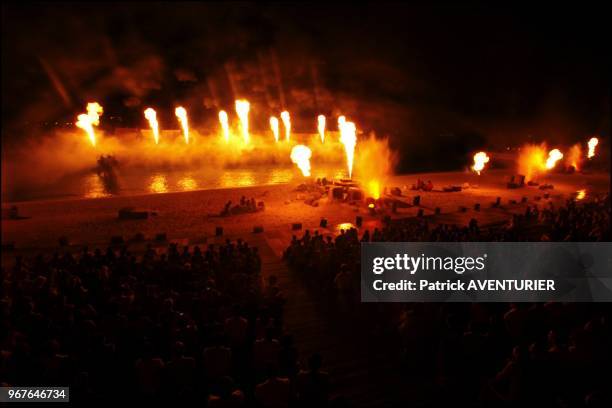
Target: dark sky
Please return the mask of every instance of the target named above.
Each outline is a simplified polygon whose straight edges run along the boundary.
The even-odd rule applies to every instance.
[[[144,106],[159,106],[162,122],[178,102],[187,106],[197,125],[213,124],[219,107],[229,108],[234,97],[246,97],[260,108],[255,125],[284,105],[297,117],[297,125],[307,127],[315,113],[348,113],[365,130],[373,129],[392,138],[392,142],[407,152],[414,143],[427,150],[424,140],[441,142],[451,151],[482,143],[501,144],[530,137],[572,142],[593,133],[609,136],[609,62],[605,10],[570,8],[501,8],[481,6],[410,6],[376,3],[359,5],[154,3],[112,4],[16,4],[2,6],[2,96],[3,142],[25,137],[23,124],[72,119],[91,98],[103,104],[107,124],[111,115],[123,117],[125,126],[141,126]]]

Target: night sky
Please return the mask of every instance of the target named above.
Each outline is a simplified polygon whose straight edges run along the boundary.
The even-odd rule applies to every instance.
[[[142,110],[147,106],[157,107],[163,121],[172,119],[174,105],[185,104],[196,126],[215,126],[218,108],[230,109],[235,97],[246,97],[252,102],[254,127],[264,126],[268,115],[284,107],[292,112],[297,130],[310,128],[317,113],[346,114],[357,122],[361,130],[388,136],[405,161],[424,169],[439,167],[439,159],[486,144],[498,147],[510,142],[538,140],[572,143],[595,133],[609,138],[609,56],[605,10],[568,8],[496,8],[480,6],[442,6],[434,7],[373,4],[354,5],[161,3],[157,4],[22,4],[2,5],[2,94],[3,144],[34,136],[42,123],[72,121],[88,100],[99,100],[105,108],[104,126],[143,127]]]

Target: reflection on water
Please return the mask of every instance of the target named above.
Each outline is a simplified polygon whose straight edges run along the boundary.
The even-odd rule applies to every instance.
[[[90,174],[85,178],[84,183],[84,189],[85,191],[84,196],[87,198],[98,198],[105,197],[111,195],[106,192],[103,184],[99,177],[95,174]]]
[[[276,184],[287,183],[291,181],[294,175],[293,169],[285,169],[279,168],[281,169],[272,169],[269,174],[269,177],[266,184]]]
[[[196,181],[193,177],[189,176],[186,176],[180,179],[179,178],[178,184],[179,188],[183,191],[190,191],[194,190],[198,188],[198,185]]]
[[[230,171],[224,171],[220,178],[220,185],[222,188],[241,187],[247,187],[256,185],[256,181],[255,179],[254,172],[250,170],[234,170]]]
[[[149,190],[154,193],[164,193],[168,192],[168,185],[166,177],[164,174],[157,174],[153,176],[152,175],[151,181],[149,185]]]
[[[120,187],[117,194],[121,196],[138,194],[189,191],[200,189],[209,189],[243,187],[270,185],[289,183],[301,183],[306,180],[296,167],[288,166],[266,167],[255,167],[249,168],[240,168],[220,169],[210,168],[182,170],[156,170],[152,171],[140,168],[122,168],[118,182]],[[14,201],[37,199],[75,197],[92,198],[108,197],[114,195],[107,192],[101,179],[94,173],[80,173],[64,177],[53,184],[48,184],[28,190],[28,195],[14,197]],[[345,170],[336,166],[320,166],[314,169],[311,180],[325,177],[329,180],[344,177]]]

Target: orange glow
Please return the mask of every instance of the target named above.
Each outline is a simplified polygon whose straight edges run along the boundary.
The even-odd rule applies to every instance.
[[[229,128],[228,116],[227,114],[224,110],[220,110],[218,115],[222,130],[224,139],[226,143],[229,142],[229,135],[230,137]]]
[[[178,181],[178,185],[182,191],[191,191],[197,189],[198,186],[196,180],[191,177],[187,176],[183,178],[182,178]]]
[[[244,142],[248,143],[250,139],[249,130],[249,119],[250,103],[246,100],[235,100],[235,106],[236,112],[240,120],[243,137]]]
[[[288,111],[284,111],[280,114],[285,130],[285,140],[288,141],[290,140],[291,126],[291,124],[290,115]]]
[[[77,119],[76,126],[86,131],[89,140],[94,147],[96,144],[96,138],[94,130],[94,126],[98,126],[100,116],[103,112],[102,106],[96,102],[92,102],[87,104],[87,113],[78,115]]]
[[[310,159],[312,155],[311,149],[306,146],[302,145],[297,145],[292,148],[291,154],[291,158],[292,162],[296,164],[302,173],[305,177],[309,177],[311,174]]]
[[[152,177],[149,187],[149,190],[154,193],[164,193],[168,192],[168,186],[167,181],[165,176],[161,174],[159,174]]]
[[[526,145],[522,147],[517,161],[519,174],[525,175],[527,181],[531,181],[540,173],[546,171],[546,146],[542,144],[540,145]]]
[[[147,119],[152,130],[155,142],[157,145],[159,142],[159,125],[156,117],[156,113],[154,109],[150,108],[148,108],[144,111],[144,115],[146,119]]]
[[[576,200],[581,200],[585,198],[586,194],[586,190],[582,189],[576,192]]]
[[[278,142],[279,140],[279,122],[277,117],[273,116],[269,119],[270,126],[274,136],[275,141]]]
[[[472,170],[474,171],[479,175],[480,175],[486,164],[490,161],[490,157],[484,152],[479,152],[474,155],[473,160],[474,158],[474,165],[472,166]]]
[[[566,160],[566,165],[574,167],[575,170],[579,170],[580,168],[582,157],[582,149],[580,145],[581,144],[574,144],[570,149],[567,155]]]
[[[375,199],[379,199],[381,195],[381,189],[380,182],[377,180],[372,180],[368,182],[367,187],[368,192],[370,196],[371,197]],[[371,204],[371,208],[373,208],[373,204]]]
[[[188,123],[187,114],[186,110],[182,107],[177,107],[175,110],[175,114],[177,117],[180,123],[182,128],[185,141],[188,145],[189,141],[189,128]]]
[[[325,134],[326,118],[323,114],[317,116],[317,127],[321,140],[323,144],[325,140]]]
[[[376,208],[375,207],[374,203],[370,203],[368,206],[368,208],[372,209]]]
[[[563,155],[559,149],[554,149],[549,152],[548,158],[545,165],[546,169],[553,169],[558,161],[563,158]]]
[[[355,148],[357,142],[356,131],[356,125],[352,122],[344,122],[340,128],[340,140],[344,147],[346,155],[348,172],[349,179],[352,179],[352,174],[354,158]]]
[[[587,156],[589,159],[595,156],[596,146],[597,146],[599,142],[598,138],[594,137],[592,137],[588,142],[588,152]]]

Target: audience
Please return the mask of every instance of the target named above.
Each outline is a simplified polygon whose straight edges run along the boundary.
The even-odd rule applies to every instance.
[[[91,251],[85,247],[80,254],[62,253],[28,259],[17,257],[14,266],[2,269],[0,307],[0,382],[4,385],[43,385],[71,386],[71,400],[109,402],[121,396],[128,402],[189,402],[211,407],[302,407],[349,406],[346,398],[331,395],[331,377],[322,368],[322,356],[315,353],[308,360],[308,368],[300,367],[298,349],[283,327],[283,308],[291,293],[283,293],[274,275],[262,284],[260,252],[241,240],[222,244],[180,249],[173,243],[164,252],[149,245],[139,257],[125,247]],[[597,241],[610,239],[610,199],[606,197],[587,202],[568,201],[564,206],[530,206],[524,214],[515,216],[507,225],[484,229],[473,219],[467,226],[430,224],[425,218],[395,221],[373,231],[347,230],[335,238],[307,231],[300,239],[294,236],[283,258],[313,293],[338,300],[340,312],[352,316],[355,333],[368,334],[368,327],[387,328],[381,332],[394,334],[406,375],[436,384],[436,403],[467,405],[548,406],[604,406],[610,377],[612,331],[607,305],[570,303],[524,304],[383,304],[365,309],[353,307],[360,301],[360,242],[403,241]],[[255,209],[255,200],[241,199],[240,207]]]

